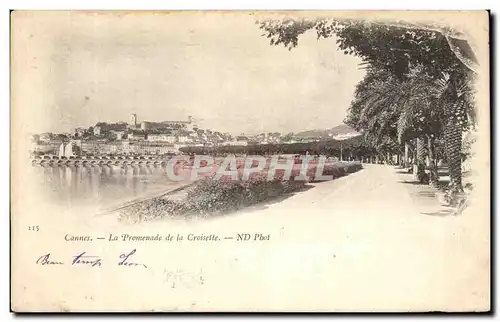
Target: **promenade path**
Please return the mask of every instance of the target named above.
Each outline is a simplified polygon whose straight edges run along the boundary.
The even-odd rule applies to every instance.
[[[235,232],[270,235],[270,241],[242,242],[224,240],[216,246],[195,246],[190,250],[183,245],[176,258],[182,258],[181,253],[192,251],[193,257],[206,274],[206,287],[210,283],[214,289],[204,291],[207,296],[205,306],[201,300],[195,309],[223,307],[229,303],[244,310],[249,308],[293,310],[326,310],[349,311],[353,310],[380,311],[413,309],[417,311],[486,309],[489,302],[489,213],[465,213],[461,216],[447,216],[433,215],[447,212],[434,199],[419,195],[417,190],[428,192],[428,188],[405,183],[413,178],[392,166],[368,164],[359,172],[331,181],[312,184],[313,188],[267,205],[262,205],[220,218],[185,224],[187,232],[198,231],[205,234],[216,231],[218,235],[236,237]],[[186,267],[193,267],[193,260],[186,260]],[[228,294],[234,294],[235,298],[228,301]]]
[[[59,269],[58,276],[69,282],[57,290],[61,303],[52,298],[45,308],[62,303],[74,309],[80,305],[97,310],[151,310],[186,310],[201,311],[223,309],[233,310],[348,311],[388,311],[485,310],[489,308],[489,212],[465,212],[460,216],[431,215],[442,213],[439,204],[419,196],[417,186],[403,182],[412,178],[390,165],[366,165],[363,170],[332,181],[313,184],[312,188],[274,202],[213,219],[186,221],[167,220],[126,227],[91,224],[94,234],[127,233],[138,235],[173,234],[186,236],[182,242],[145,243],[109,242],[92,242],[85,251],[108,258],[133,248],[137,250],[133,260],[148,264],[148,269],[132,271],[109,265],[100,269],[98,276],[80,270],[77,279],[69,278],[76,273],[72,268]],[[40,281],[38,289],[29,292],[41,292],[51,285],[42,271],[27,266],[26,274]],[[185,238],[189,235],[219,235],[220,241],[192,242]],[[270,240],[237,241],[237,233],[268,236]],[[77,251],[78,247],[68,244],[66,253]],[[93,301],[78,300],[92,293]]]
[[[434,199],[417,194],[418,186],[403,182],[413,178],[390,165],[365,165],[365,169],[351,175],[331,181],[314,184],[313,188],[267,207],[224,218],[224,225],[233,230],[238,226],[243,231],[270,231],[273,240],[266,244],[241,246],[240,268],[246,265],[256,270],[248,278],[253,286],[264,284],[259,304],[265,307],[286,307],[290,309],[310,309],[335,308],[339,310],[388,310],[412,308],[416,310],[450,310],[484,309],[488,302],[489,282],[489,213],[466,213],[462,216],[445,216],[433,215],[447,212]],[[239,278],[229,282],[233,286],[243,283]],[[420,187],[421,192],[428,192],[428,187]]]

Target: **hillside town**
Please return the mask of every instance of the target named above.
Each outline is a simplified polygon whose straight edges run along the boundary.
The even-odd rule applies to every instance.
[[[237,135],[201,128],[191,115],[187,120],[151,121],[139,121],[136,113],[130,116],[129,123],[122,121],[114,123],[99,122],[87,128],[78,127],[67,133],[48,133],[36,134],[32,136],[33,147],[32,152],[37,155],[46,154],[52,154],[60,156],[68,156],[68,150],[70,155],[87,154],[132,154],[151,155],[178,154],[181,147],[208,147],[231,146],[243,146],[265,144],[287,144],[317,142],[330,139],[342,140],[357,136],[360,134],[344,125],[325,130],[318,130],[284,134],[277,132],[268,132],[251,135],[243,133]]]

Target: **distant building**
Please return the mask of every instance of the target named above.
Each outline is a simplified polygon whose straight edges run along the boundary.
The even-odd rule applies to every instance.
[[[131,125],[135,128],[137,128],[137,116],[134,112],[132,115],[131,113]]]
[[[94,126],[93,130],[93,134],[96,136],[100,136],[101,134],[101,130],[102,130],[100,125],[95,125],[97,126]]]
[[[189,116],[187,121],[169,121],[155,122],[143,121],[141,124],[141,129],[144,131],[150,131],[162,129],[177,129],[175,128],[181,129],[192,130],[193,125],[192,118],[193,117]]]
[[[83,128],[79,127],[80,128],[75,128],[73,133],[71,134],[76,137],[81,137],[85,134],[86,130],[87,129]]]
[[[229,146],[246,146],[248,145],[248,141],[245,141],[241,140],[239,141],[226,141],[222,143],[222,145]]]
[[[144,140],[146,136],[145,133],[139,132],[132,132],[128,134],[128,139],[131,140]]]
[[[193,142],[193,139],[191,137],[187,136],[179,136],[178,138],[178,142],[181,143],[189,143]]]
[[[149,154],[149,155],[171,153],[177,154],[179,151],[175,144],[173,144],[162,142],[138,141],[129,142],[128,149],[128,153]]]
[[[124,140],[120,143],[122,143],[122,151],[125,153],[129,153],[130,151],[130,141],[128,140]]]
[[[120,122],[116,123],[106,124],[106,131],[124,131],[127,129],[128,125],[127,123],[123,122]]]
[[[110,133],[114,139],[115,138],[117,140],[121,140],[123,139],[125,135],[125,131],[121,131],[111,130]]]
[[[339,140],[345,140],[354,137],[360,136],[362,134],[358,133],[347,133],[345,134],[339,134],[335,136],[332,136],[332,139]]]
[[[95,136],[97,136],[106,135],[112,131],[118,132],[125,131],[128,127],[127,123],[123,122],[113,123],[109,123],[99,122],[94,126],[93,131]]]
[[[247,141],[250,139],[246,136],[241,135],[236,137],[236,141]]]
[[[170,143],[172,144],[176,142],[176,137],[168,134],[148,134],[147,139],[148,141],[157,142],[165,142]]]
[[[39,141],[44,143],[48,143],[51,139],[52,135],[51,133],[43,133],[39,135]]]

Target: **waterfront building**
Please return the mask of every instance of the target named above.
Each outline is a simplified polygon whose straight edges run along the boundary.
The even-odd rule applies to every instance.
[[[180,143],[192,143],[193,141],[193,139],[191,137],[187,136],[178,136],[178,140],[176,140]]]
[[[248,141],[239,140],[234,140],[232,141],[226,141],[222,143],[222,145],[229,146],[246,146],[248,145]]]
[[[147,139],[147,141],[158,142],[165,142],[170,143],[172,144],[176,142],[176,137],[172,135],[168,134],[148,134]]]

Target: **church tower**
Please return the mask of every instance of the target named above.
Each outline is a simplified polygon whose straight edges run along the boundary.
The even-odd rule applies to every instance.
[[[137,126],[137,117],[136,113],[132,113],[134,114],[131,114],[131,123],[135,129]]]

